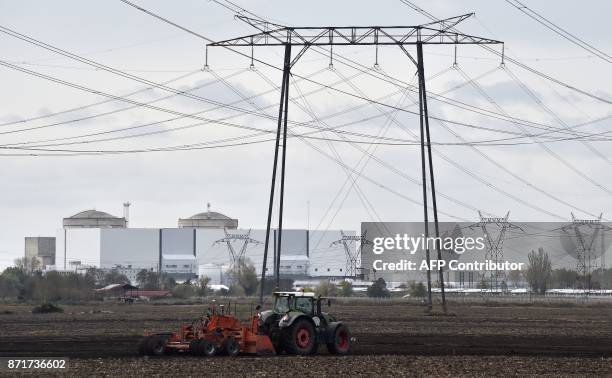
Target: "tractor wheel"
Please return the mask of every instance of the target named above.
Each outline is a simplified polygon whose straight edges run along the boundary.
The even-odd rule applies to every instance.
[[[215,344],[214,343],[207,340],[202,339],[198,341],[197,348],[198,354],[199,356],[210,357],[214,356],[217,352],[217,348]]]
[[[140,341],[138,345],[138,353],[141,355],[149,355],[150,353],[149,345],[151,340],[151,336],[144,336]]]
[[[150,354],[157,356],[160,356],[165,354],[167,350],[166,346],[167,340],[167,338],[162,336],[153,336],[150,341],[148,345]]]
[[[350,353],[351,348],[350,333],[348,329],[345,325],[342,324],[335,328],[333,338],[330,343],[327,344],[328,352],[334,354],[339,354],[344,355]]]
[[[231,357],[236,357],[240,352],[240,346],[236,339],[230,336],[223,343],[222,348],[225,354],[226,354]]]
[[[290,354],[301,355],[311,355],[316,344],[316,337],[313,325],[307,319],[297,319],[290,328],[286,329],[282,336],[285,351]]]

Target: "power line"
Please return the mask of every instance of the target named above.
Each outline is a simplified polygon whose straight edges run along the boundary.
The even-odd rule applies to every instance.
[[[432,93],[433,98],[439,101],[445,102],[449,105],[459,107],[469,111],[484,112],[479,114],[500,119],[507,122],[525,122],[529,125],[534,124],[533,122],[516,119],[509,120],[504,118],[499,118],[500,115],[491,114],[487,115],[492,112],[462,103],[456,100],[445,99],[438,95]],[[143,8],[127,0],[120,0],[123,2],[151,16],[209,42],[213,42],[211,39],[191,30]],[[378,75],[376,75],[371,71],[364,71],[365,67],[355,62],[341,56],[338,59],[342,59],[344,64],[354,69],[361,70],[365,73],[376,78],[381,79]],[[228,50],[262,64],[280,71],[280,68],[231,48],[224,46]],[[365,98],[337,88],[328,88],[336,92],[363,100],[367,101]],[[326,85],[310,79],[305,79],[316,85],[320,85],[324,86]],[[419,112],[414,112],[403,109],[398,110],[417,115]],[[387,107],[394,108],[388,104],[376,102],[380,105]],[[444,120],[444,121],[457,124],[462,122],[450,120]],[[296,77],[304,78],[298,75],[292,74]],[[404,86],[409,84],[402,82]],[[394,79],[395,82],[401,81]],[[556,130],[562,130],[557,127]],[[361,66],[356,68],[355,65]],[[417,91],[414,87],[413,91]],[[345,62],[350,62],[354,65]]]
[[[608,63],[612,63],[612,56],[595,47],[591,44],[562,28],[529,7],[520,1],[516,0],[505,0],[506,2],[545,27],[568,41]]]
[[[271,119],[274,117],[268,117],[256,112],[251,112],[244,109],[188,93],[188,91],[180,91],[173,88],[144,79],[112,68],[77,56],[18,33],[6,28],[0,26],[0,30],[23,40],[45,48],[87,63],[118,75],[132,79],[175,94],[199,100],[219,107],[237,111],[244,112],[249,114]],[[13,69],[62,84],[70,86],[96,94],[100,94],[117,100],[126,101],[126,99],[118,96],[103,93],[99,91],[94,91],[83,86],[78,85],[59,79],[17,66],[8,62],[0,61],[0,64]],[[302,79],[335,91],[370,102],[373,101],[327,85],[319,83],[305,77],[299,76]],[[19,130],[0,132],[0,134],[7,134],[43,128],[43,126],[38,126]],[[376,102],[380,105],[412,114],[418,114],[416,112],[391,106],[387,104]],[[156,110],[163,111],[169,111],[166,109],[155,107],[142,103],[132,101],[128,101],[135,104]],[[450,123],[471,127],[480,128],[478,126],[451,120],[444,120]],[[508,133],[501,130],[489,129],[492,131],[503,133]],[[278,68],[265,63],[274,68]]]
[[[44,64],[32,63],[24,61],[18,61],[7,59],[4,60],[8,62],[14,64],[21,65],[38,67],[57,68],[77,70],[88,71],[99,71],[99,69],[91,67],[74,66],[68,65],[48,64]],[[186,69],[178,70],[179,69],[171,70],[157,70],[137,69],[121,67],[120,70],[128,72],[155,73],[188,73],[202,70],[199,68]],[[232,70],[232,68],[228,68],[224,70]]]
[[[223,107],[226,105],[224,104],[223,105],[219,105]],[[244,109],[240,109],[243,111],[244,111]],[[332,87],[332,89],[333,89],[333,88]],[[383,105],[384,105],[384,104],[383,103]]]
[[[516,196],[484,179],[460,164],[455,160],[442,153],[437,149],[433,149],[440,157],[453,166],[467,174],[471,177],[508,198],[509,198],[528,207],[536,210],[540,212],[559,219],[565,219],[561,216],[551,212],[539,206],[530,203],[520,197]],[[407,129],[399,122],[394,122],[399,128],[415,138],[417,137],[413,132]],[[456,137],[460,138],[460,136],[452,131],[443,121],[436,121]],[[417,101],[409,95],[414,103]]]
[[[516,174],[505,167],[486,154],[475,147],[470,147],[481,156],[509,175],[530,188],[568,207],[579,210],[583,213],[591,215],[591,213],[568,202],[533,184],[520,175]],[[457,72],[459,72],[463,78],[465,80],[471,83],[479,93],[500,111],[504,111],[498,103],[491,97],[485,91],[476,81],[471,79],[462,69],[458,67]],[[455,133],[453,133],[458,139],[463,140],[461,136]],[[548,152],[547,146],[543,146],[544,150]],[[558,156],[558,155],[551,151],[554,154],[553,157]],[[543,144],[538,143],[541,147]],[[565,160],[561,159],[564,163]]]
[[[65,125],[115,114],[130,110],[135,109],[166,100],[175,96],[173,93],[172,95],[165,96],[151,100],[152,101],[134,103],[134,105],[122,108],[71,119],[63,121],[54,122],[46,124],[6,131],[0,131],[0,135],[7,134],[12,134]],[[195,91],[215,84],[216,82],[214,81],[186,89],[185,92]],[[185,118],[184,116],[179,116],[177,117],[158,122],[152,123],[154,124]],[[221,108],[217,107],[200,112],[192,113],[195,115]],[[128,127],[115,130],[120,131],[129,130],[136,127]],[[228,76],[235,76],[247,70],[244,70],[230,75]],[[129,96],[116,96],[119,98],[124,99]],[[28,144],[28,142],[16,143],[14,144]],[[115,101],[115,99],[104,101],[106,102]]]
[[[549,75],[533,68],[525,64],[510,56],[504,54],[504,60],[512,63],[523,69],[552,82],[578,93],[604,103],[612,104],[612,100],[604,98],[564,82]],[[433,21],[438,21],[439,19],[423,9],[419,7],[411,1],[407,0],[399,0],[404,4]],[[503,55],[494,49],[487,46],[480,46],[489,52],[501,57]],[[450,30],[459,32],[459,30],[455,28],[451,28]]]
[[[362,174],[362,172],[350,167],[345,163],[342,160],[332,147],[332,151],[335,152],[335,156],[330,155],[314,145],[309,141],[303,138],[303,135],[296,134],[291,131],[290,133],[292,137],[298,137],[301,141],[321,154],[335,162],[343,168],[347,174],[347,179],[351,181],[357,186],[355,179],[350,175],[354,174],[359,177],[367,180],[386,190],[399,195],[399,193],[395,192]],[[278,88],[277,86],[260,72],[256,71],[271,87]],[[242,98],[246,97],[237,89],[232,87],[234,92],[235,93]],[[422,204],[405,196],[400,196],[420,206]],[[457,217],[443,212],[441,213],[456,219],[461,219]],[[298,102],[292,99],[293,103],[301,107]],[[339,77],[344,81],[348,82],[347,78]],[[351,143],[352,141],[343,138],[344,141]],[[301,97],[304,98],[304,96],[298,88]],[[328,127],[332,132],[337,132],[332,128]],[[255,107],[258,108],[256,104],[251,104]],[[367,210],[367,205],[363,203],[364,206]],[[227,82],[228,87],[232,85]],[[370,203],[369,206],[373,209]],[[264,109],[257,109],[261,111]],[[327,138],[320,138],[325,140]],[[367,201],[364,198],[363,201]]]
[[[539,124],[531,121],[523,120],[511,116],[507,114],[500,114],[479,107],[464,103],[455,99],[448,98],[439,94],[428,92],[427,93],[438,101],[469,111],[514,123],[519,122],[526,123],[526,126],[541,126],[547,128],[551,128],[559,131],[560,129],[552,126]],[[339,55],[335,60],[340,60],[343,64],[351,68],[358,70],[378,79],[389,83],[395,86],[399,83],[403,86],[408,88],[417,94],[418,89],[413,85],[387,75],[379,76],[383,71],[377,70],[373,71],[359,63]],[[230,1],[225,1],[238,9],[238,10],[229,7],[217,1],[214,2],[235,13],[247,13],[259,19],[262,23],[269,24],[265,19],[241,7]],[[321,55],[327,55],[327,52],[323,50],[321,46],[312,46],[311,49],[313,49]],[[275,25],[276,28],[282,25]]]
[[[264,131],[258,128],[230,123],[219,120],[214,120],[159,107],[117,96],[83,86],[50,76],[46,75],[1,61],[0,62],[1,65],[41,78],[87,92],[130,103],[140,107],[144,107],[184,117],[197,119],[201,121],[213,123],[250,130]],[[263,114],[236,107],[228,104],[219,103],[218,107],[225,108],[240,109],[240,111],[249,114],[256,114],[261,117],[273,119],[273,116],[267,116]],[[481,128],[481,127],[464,123],[460,123],[448,120],[449,123],[458,124],[468,127]],[[82,153],[87,152],[82,150],[62,150],[68,152]],[[45,127],[49,125],[45,125],[28,128],[29,130]],[[8,134],[16,132],[18,130],[1,132],[0,134]],[[328,85],[323,85],[324,88],[335,90],[336,89]],[[367,102],[374,103],[379,103],[379,102],[364,98]],[[511,132],[502,132],[514,135],[522,135],[522,134]],[[394,109],[403,110],[403,109],[387,105],[386,106]],[[131,150],[134,152],[142,152],[145,150]],[[43,149],[36,149],[39,151],[46,151]],[[56,152],[56,150],[49,150],[49,152]],[[121,150],[123,153],[128,151]],[[308,80],[306,77],[302,80]],[[117,151],[108,151],[114,153]],[[488,127],[483,129],[489,130]],[[32,149],[23,149],[26,150],[34,150]],[[308,126],[306,123],[302,125]],[[499,130],[492,130],[499,132]],[[101,153],[104,151],[97,151]]]
[[[227,3],[230,4],[235,8],[232,8],[216,0],[214,0],[215,3],[235,13],[241,14],[246,13],[260,20],[262,23],[269,24],[266,19],[244,8],[229,0],[223,0]],[[415,87],[410,83],[406,83],[402,81],[384,74],[384,71],[380,70],[375,70],[384,75],[385,77],[383,80],[397,86],[397,83],[401,83],[402,86],[410,88]],[[605,119],[610,118],[610,116],[605,116],[591,122],[587,122],[569,127],[565,127],[565,129],[572,129]],[[494,114],[505,116],[512,120],[511,122],[515,124],[520,120],[509,115],[505,112],[497,113]],[[366,68],[362,65],[347,58],[340,57],[340,58],[355,64],[363,68]],[[548,128],[553,129],[558,131],[559,129],[552,126],[542,125]],[[536,135],[541,136],[548,134],[547,131]],[[441,95],[428,92],[430,95],[437,96]],[[441,96],[450,101],[456,101],[458,100],[449,99],[443,96]],[[576,138],[567,138],[561,140],[573,140]],[[480,108],[476,108],[482,111],[488,111],[488,110]],[[326,54],[319,51],[321,55]],[[282,25],[274,25],[278,27]],[[317,46],[313,46],[315,49]],[[470,105],[464,104],[470,106]]]
[[[76,60],[119,76],[145,84],[177,95],[182,96],[210,104],[233,110],[248,112],[245,109],[229,106],[218,101],[206,98],[159,83],[154,82],[144,78],[131,74],[126,73],[122,71],[100,63],[84,58],[48,44],[5,27],[0,26],[0,32],[10,35],[24,41]],[[8,66],[17,67],[4,61],[3,65]],[[18,67],[22,72],[31,71]],[[251,114],[258,115],[252,111]]]
[[[33,121],[51,117],[77,111],[87,109],[96,106],[101,105],[115,101],[114,99],[105,100],[73,108],[66,109],[61,111],[23,119],[15,121],[0,123],[0,126],[5,126]],[[175,81],[189,77],[202,71],[198,70],[196,71],[192,71],[185,75],[181,75],[175,78],[168,80],[162,84],[168,84]],[[142,93],[153,89],[154,87],[150,86],[145,88],[122,95],[118,95],[118,97],[130,97],[136,94]],[[14,64],[16,63],[6,61],[9,63]]]
[[[570,163],[568,162],[559,155],[553,151],[547,146],[543,144],[537,144],[540,146],[548,153],[568,168],[587,181],[609,194],[612,194],[612,191],[590,177]],[[560,123],[564,126],[564,122],[551,110],[545,106],[529,88],[529,87],[508,69],[506,67],[505,71],[519,86],[522,90],[530,96],[535,102]]]

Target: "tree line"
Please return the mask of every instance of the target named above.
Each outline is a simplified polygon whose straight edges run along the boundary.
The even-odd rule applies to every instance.
[[[90,268],[84,273],[51,271],[43,273],[37,264],[37,259],[22,258],[16,261],[16,266],[7,268],[0,274],[0,299],[11,299],[45,301],[72,301],[91,300],[96,298],[94,290],[111,284],[122,284],[130,282],[128,278],[118,270]],[[205,297],[211,295],[254,296],[259,293],[261,283],[257,276],[254,265],[247,258],[239,261],[228,273],[229,284],[227,290],[221,290],[215,293],[210,288],[210,278],[206,277],[187,281],[179,284],[166,273],[142,269],[136,276],[137,286],[142,290],[168,290],[177,298]],[[612,289],[612,268],[595,270],[587,277],[579,277],[575,270],[565,268],[553,269],[548,254],[540,247],[537,252],[532,250],[528,255],[527,269],[523,272],[515,271],[508,273],[510,284],[526,282],[532,292],[543,294],[549,289],[582,289],[586,287],[593,289]],[[356,295],[353,285],[350,281],[344,280],[337,284],[323,279],[317,286],[304,288],[301,290],[314,292],[318,295],[332,297],[338,296],[345,297]],[[372,297],[389,297],[391,294],[384,279],[379,278],[367,288],[366,295]],[[294,281],[283,277],[277,289],[275,278],[268,278],[264,283],[264,292],[267,296],[276,289],[288,291],[293,289]],[[399,287],[413,297],[425,297],[426,289],[422,282],[410,282]],[[486,280],[482,284],[486,289]]]

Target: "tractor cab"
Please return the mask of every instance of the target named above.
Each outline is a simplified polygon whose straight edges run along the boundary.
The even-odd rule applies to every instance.
[[[316,297],[314,293],[304,292],[275,292],[272,309],[258,313],[259,321],[259,333],[269,336],[278,353],[284,351],[291,354],[305,355],[315,353],[318,345],[326,344],[330,353],[345,354],[350,352],[350,335],[346,326],[330,314],[321,311],[321,302],[327,298]]]
[[[312,316],[321,314],[321,297],[315,298],[315,293],[297,292],[274,292],[274,301],[273,312],[277,314],[285,314],[289,312],[296,311]]]

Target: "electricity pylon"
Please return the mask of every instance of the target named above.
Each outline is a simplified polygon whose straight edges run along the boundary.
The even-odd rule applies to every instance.
[[[503,250],[503,245],[505,238],[506,231],[509,229],[517,229],[523,231],[519,226],[508,222],[509,212],[503,217],[484,217],[480,211],[479,212],[480,222],[470,227],[480,227],[485,237],[486,245],[485,260],[491,260],[497,267],[497,263],[503,262],[504,257]],[[499,289],[502,281],[506,281],[506,276],[505,271],[495,270],[488,271],[490,290]],[[493,236],[491,231],[494,228],[490,226],[496,226],[497,230],[497,234]],[[487,276],[487,272],[485,272],[485,277]]]
[[[361,264],[361,252],[364,245],[372,245],[373,243],[365,238],[365,233],[362,235],[346,235],[341,229],[341,239],[335,241],[330,244],[330,247],[336,245],[342,244],[344,248],[346,260],[345,277],[355,278],[359,278],[358,269],[358,263]],[[356,245],[354,249],[350,248],[354,241],[355,245],[358,240],[360,245]]]
[[[582,286],[586,294],[591,288],[592,272],[598,268],[605,269],[605,257],[604,232],[612,230],[611,228],[601,223],[603,213],[596,219],[578,219],[571,212],[572,223],[561,228],[561,231],[572,236],[577,240],[576,251],[576,255],[577,261],[576,266],[577,280]],[[596,253],[597,248],[596,243],[598,235],[601,237],[601,256]],[[587,228],[592,231],[589,235],[582,229]],[[601,257],[600,266],[598,266],[596,260]]]
[[[262,243],[249,237],[251,230],[246,233],[228,233],[227,229],[224,228],[225,237],[214,242],[213,245],[224,243],[226,243],[230,259],[230,265],[229,269],[231,271],[240,264],[244,257],[247,247],[249,243],[257,245]],[[236,241],[242,241],[242,245],[237,252],[232,243]]]
[[[358,45],[375,46],[378,57],[378,45],[398,46],[417,68],[419,81],[419,101],[422,184],[425,237],[429,236],[429,223],[427,191],[427,164],[429,168],[429,177],[431,188],[431,199],[436,237],[439,237],[438,217],[432,156],[423,53],[423,45],[503,44],[503,42],[451,31],[456,25],[473,15],[471,13],[415,26],[382,26],[303,27],[288,27],[238,15],[237,17],[260,31],[257,33],[212,43],[206,46],[241,47],[251,47],[251,65],[254,61],[253,54],[255,46],[284,46],[284,58],[278,121],[272,175],[262,273],[262,283],[265,277],[266,266],[277,172],[277,168],[282,134],[282,147],[279,200],[279,208],[277,244],[279,257],[281,252],[285,173],[286,161],[289,88],[291,69],[311,46],[329,46],[332,53],[334,46],[353,46]],[[431,272],[427,269],[428,303],[432,307],[431,282]],[[442,299],[445,308],[445,295],[443,271],[439,269]],[[416,46],[417,59],[405,48],[410,45]],[[292,58],[292,46],[300,46],[301,50]],[[426,248],[426,259],[430,262],[430,250]],[[438,259],[442,260],[439,244],[437,250]],[[261,285],[260,302],[263,302],[263,285]],[[276,277],[279,286],[278,263]]]

